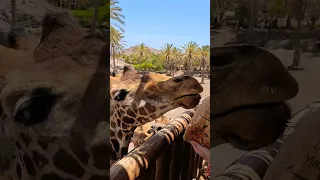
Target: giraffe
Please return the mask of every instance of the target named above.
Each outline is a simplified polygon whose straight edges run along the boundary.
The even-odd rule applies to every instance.
[[[134,148],[136,148],[142,144],[146,141],[153,135],[158,131],[162,129],[165,126],[170,123],[173,119],[171,116],[170,120],[167,116],[163,115],[155,120],[145,124],[136,128],[133,135],[131,139],[131,141],[134,145]]]
[[[173,109],[180,107],[187,109],[194,108],[199,102],[201,98],[200,94],[203,90],[203,88],[195,78],[188,76],[184,76],[170,77],[162,74],[152,73],[143,75],[138,73],[132,66],[125,66],[121,77],[110,77],[110,96],[111,100],[110,105],[110,139],[113,152],[110,160],[116,160],[122,158],[128,151],[128,147],[132,136],[136,127],[143,125],[156,119],[165,113]]]
[[[299,86],[296,80],[286,69],[279,58],[264,49],[248,45],[239,45],[235,46],[211,47],[210,54],[211,61],[210,68],[213,72],[211,75],[211,81],[214,82],[211,86],[213,90],[210,113],[212,121],[210,128],[210,147],[212,148],[220,144],[229,143],[235,148],[243,150],[250,150],[257,149],[272,143],[281,136],[284,131],[291,116],[291,109],[287,102],[298,94],[299,90]]]
[[[108,136],[110,122],[107,113],[109,93],[108,80],[109,69],[104,59],[109,56],[109,43],[98,35],[89,35],[80,27],[75,19],[65,10],[56,9],[47,13],[43,19],[42,36],[39,44],[33,53],[12,49],[0,48],[0,136],[8,142],[4,147],[8,149],[13,147],[11,162],[0,168],[0,179],[21,180],[90,180],[109,179],[109,164],[108,160],[110,147]],[[18,55],[7,54],[9,51]]]

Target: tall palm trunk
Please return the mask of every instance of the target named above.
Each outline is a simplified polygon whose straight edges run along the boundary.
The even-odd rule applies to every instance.
[[[140,54],[139,59],[139,65],[138,72],[142,71],[141,70],[141,66],[142,58],[142,54]]]
[[[255,23],[256,17],[255,18],[257,4],[257,0],[250,0],[250,20],[248,32],[248,43],[249,45],[253,45],[254,43],[254,38],[253,34],[254,34]]]
[[[112,46],[112,52],[113,66],[113,72],[115,73],[116,72],[116,68],[115,57],[115,48],[116,47]]]
[[[11,6],[12,10],[11,8],[12,12],[12,24],[10,25],[15,26],[16,24],[16,20],[17,22],[16,15],[16,0],[11,0]]]
[[[169,60],[166,56],[166,65],[165,63],[166,74],[168,74],[169,62]]]
[[[188,74],[191,74],[191,57],[189,55],[188,62],[188,71],[187,69]]]
[[[294,53],[292,66],[295,67],[300,66],[300,44],[301,34],[302,18],[300,17],[298,18],[297,19],[297,26],[295,38],[295,49]]]
[[[205,60],[206,59],[202,58],[202,63],[201,61],[202,69],[202,78],[201,83],[204,84],[204,80],[205,76],[204,78],[205,74]]]
[[[92,26],[91,33],[94,34],[95,34],[96,30],[98,15],[99,4],[99,0],[95,0],[94,3],[94,15],[92,21]]]

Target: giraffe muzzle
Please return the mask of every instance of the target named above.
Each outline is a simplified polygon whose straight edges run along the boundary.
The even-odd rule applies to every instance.
[[[179,105],[186,109],[188,109],[196,107],[196,105],[200,102],[201,98],[200,94],[187,94],[189,95],[184,95],[180,97],[176,98],[175,99]]]

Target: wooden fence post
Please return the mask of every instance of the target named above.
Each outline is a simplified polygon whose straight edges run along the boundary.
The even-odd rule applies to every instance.
[[[191,109],[186,111],[180,116],[166,126],[161,130],[159,131],[144,143],[117,162],[111,166],[110,171],[110,180],[134,180],[138,178],[142,174],[151,166],[150,163],[154,163],[163,153],[163,152],[167,150],[174,141],[176,139],[182,135],[195,112],[193,109]],[[190,144],[186,142],[185,143],[186,146],[190,146]]]

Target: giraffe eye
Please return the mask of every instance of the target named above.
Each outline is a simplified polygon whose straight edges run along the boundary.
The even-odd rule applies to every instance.
[[[114,99],[117,101],[123,101],[126,97],[129,92],[130,91],[124,90],[126,89],[121,89],[120,91],[116,93]]]
[[[54,94],[50,92],[51,91],[45,88],[39,88],[35,90],[34,89],[32,96],[27,98],[28,99],[21,99],[21,102],[18,101],[17,108],[14,113],[14,120],[29,126],[37,124],[46,121],[50,113],[51,109],[59,98],[59,95]]]

